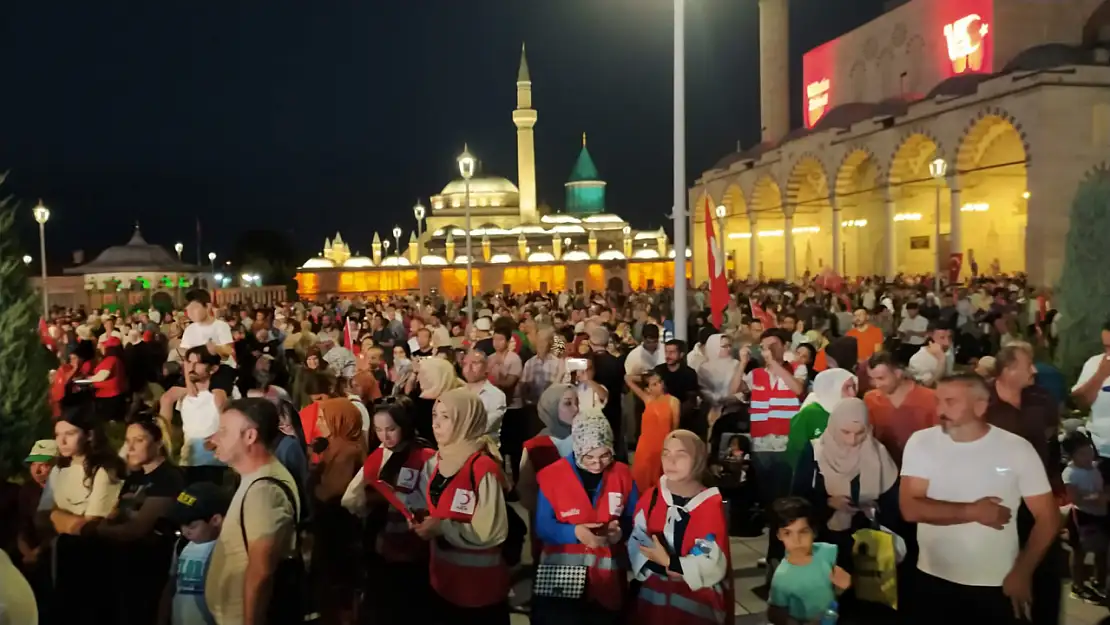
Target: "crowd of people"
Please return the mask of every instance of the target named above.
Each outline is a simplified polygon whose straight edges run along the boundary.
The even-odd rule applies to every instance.
[[[672,292],[483,294],[472,312],[450,299],[409,295],[217,308],[205,290],[190,291],[181,311],[56,311],[44,324],[44,344],[59,360],[52,378],[53,439],[39,440],[29,452],[25,480],[5,487],[1,517],[0,603],[12,622],[213,625],[402,623],[507,624],[513,611],[527,613],[535,624],[732,624],[735,605],[729,536],[768,534],[765,593],[770,623],[806,624],[839,614],[842,622],[1060,622],[1066,543],[1071,553],[1070,593],[1093,604],[1107,601],[1107,476],[1110,438],[1110,326],[1074,387],[1052,364],[1057,318],[1049,296],[1010,278],[993,278],[937,295],[915,281],[733,285],[729,306],[715,323],[705,288],[691,292],[690,343],[675,338]],[[1064,418],[1072,405],[1091,410],[1090,423]]]

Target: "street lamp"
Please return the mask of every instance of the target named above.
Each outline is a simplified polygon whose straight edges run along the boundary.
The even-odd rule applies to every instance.
[[[727,267],[726,250],[725,239],[726,241],[725,224],[725,218],[727,214],[727,208],[723,205],[718,205],[714,211],[718,220],[718,232],[720,259],[723,267]]]
[[[28,265],[33,261],[32,256],[28,255],[24,255],[22,258],[23,262],[27,265]]]
[[[686,145],[685,120],[685,45],[684,41],[685,19],[684,13],[686,0],[674,0],[674,17],[673,124],[673,206],[675,259],[674,264],[674,339],[687,340],[687,292],[686,269],[687,230],[686,169],[685,155]]]
[[[934,241],[935,250],[934,269],[934,292],[938,294],[941,292],[941,253],[939,245],[941,238],[940,220],[941,214],[941,188],[940,183],[946,174],[947,164],[944,159],[938,158],[929,163],[929,171],[932,178],[938,182],[935,191],[935,218]]]
[[[417,235],[418,280],[419,297],[422,302],[423,296],[422,263],[422,249],[423,221],[426,214],[426,209],[418,200],[413,209],[414,217],[416,221]]]
[[[181,242],[177,242],[174,246],[174,249],[177,254],[179,261],[179,263],[182,262],[182,254],[184,246]]]
[[[212,270],[214,271],[214,263],[216,259],[217,256],[215,252],[210,252],[208,255],[208,259],[209,259]]]
[[[474,176],[476,162],[474,157],[469,152],[468,147],[464,143],[464,151],[457,159],[460,172],[464,180],[465,198],[464,197],[465,209],[466,249],[467,291],[467,308],[468,328],[474,323],[473,286],[473,257],[472,248],[471,225],[470,180]]]
[[[40,242],[41,286],[43,314],[43,319],[48,320],[49,314],[47,268],[45,238],[45,224],[48,220],[50,216],[50,212],[40,199],[38,204],[33,210],[33,216],[39,226]]]
[[[402,230],[398,224],[393,227],[392,233],[396,242],[395,253],[399,255],[401,254],[400,242],[399,240],[402,233]]]

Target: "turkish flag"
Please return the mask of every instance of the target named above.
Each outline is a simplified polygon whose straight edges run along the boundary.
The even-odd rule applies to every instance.
[[[723,320],[723,312],[728,305],[729,297],[727,281],[725,275],[725,261],[718,238],[722,233],[713,234],[714,217],[708,196],[705,202],[705,216],[707,243],[709,252],[706,256],[708,264],[710,289],[710,305],[712,316],[712,322],[715,327],[720,328]]]

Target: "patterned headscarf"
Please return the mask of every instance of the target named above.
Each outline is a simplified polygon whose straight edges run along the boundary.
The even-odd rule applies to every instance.
[[[602,415],[596,414],[580,414],[571,427],[573,448],[576,464],[583,469],[587,468],[583,463],[583,459],[592,451],[599,448],[613,449],[614,437],[609,421]]]

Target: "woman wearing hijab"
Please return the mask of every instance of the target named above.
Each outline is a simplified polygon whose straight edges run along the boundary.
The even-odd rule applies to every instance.
[[[844,369],[834,368],[819,373],[814,379],[813,391],[808,395],[802,407],[791,419],[786,451],[786,460],[791,468],[795,467],[799,457],[808,442],[822,434],[827,426],[830,414],[843,399],[858,396],[858,378],[851,372]]]
[[[418,522],[410,521],[410,526],[417,535],[431,544],[430,581],[434,596],[435,624],[475,623],[509,625],[508,593],[510,588],[509,570],[500,548],[509,536],[509,523],[503,489],[504,483],[497,446],[486,434],[488,421],[480,397],[466,389],[453,389],[440,393],[434,403],[431,429],[439,446],[437,454],[426,463],[422,472],[428,483],[427,503],[430,515]],[[422,367],[434,359],[422,361]]]
[[[725,412],[737,407],[736,394],[739,392],[744,373],[738,361],[731,354],[731,340],[726,334],[714,334],[705,342],[705,361],[697,370],[699,386],[703,402],[704,422],[698,423],[695,432],[704,440],[708,440],[713,426]]]
[[[854,530],[873,526],[865,512],[872,512],[880,524],[897,530],[901,524],[898,505],[898,468],[884,446],[872,436],[866,406],[861,399],[844,398],[831,411],[827,427],[820,437],[805,446],[798,461],[794,481],[793,493],[810,501],[816,517],[817,539],[839,545],[838,564],[850,572]]]
[[[422,358],[416,368],[417,381],[419,386],[418,395],[414,399],[412,410],[417,433],[420,437],[430,441],[439,441],[433,435],[433,408],[437,399],[446,392],[457,388],[462,385],[452,364],[440,358]]]
[[[544,468],[571,454],[573,449],[571,439],[572,425],[579,413],[578,395],[574,387],[566,384],[556,384],[546,389],[537,404],[537,411],[539,418],[545,427],[539,434],[524,443],[520,466],[520,475],[516,486],[522,505],[531,513],[535,513],[538,491],[536,477]]]
[[[319,461],[313,469],[313,508],[315,515],[315,537],[312,559],[317,587],[317,604],[322,611],[325,622],[346,625],[354,621],[354,601],[358,580],[358,554],[359,526],[356,518],[342,507],[341,500],[348,484],[362,466],[367,456],[366,441],[362,428],[362,417],[356,406],[346,398],[334,398],[319,402],[317,431],[321,438],[312,444],[319,455]]]
[[[628,466],[614,460],[613,435],[610,425],[602,414],[580,416],[572,426],[572,454],[543,469],[538,476],[539,492],[534,528],[542,549],[538,564],[531,611],[533,625],[587,624],[592,625],[617,624],[620,619],[627,587],[627,572],[623,557],[624,545],[632,526],[632,514],[637,502],[637,489]],[[585,567],[587,572],[584,586],[569,589],[558,584],[559,572],[567,567]]]
[[[642,583],[633,610],[633,622],[649,625],[723,625],[733,623],[734,604],[728,536],[723,500],[717,488],[705,488],[702,476],[707,472],[708,448],[695,433],[685,430],[675,430],[664,441],[663,464],[664,474],[657,486],[642,494],[635,512],[633,533],[628,545],[633,575]]]
[[[363,469],[359,492],[364,493],[368,520],[366,533],[372,553],[362,612],[365,623],[388,625],[410,621],[414,623],[426,622],[430,595],[428,575],[428,546],[410,530],[402,513],[388,503],[370,484],[379,481],[389,485],[409,510],[427,514],[427,482],[422,477],[422,468],[435,455],[427,441],[418,438],[407,408],[410,401],[406,399],[377,405],[373,420],[374,433],[381,444],[367,459]]]

